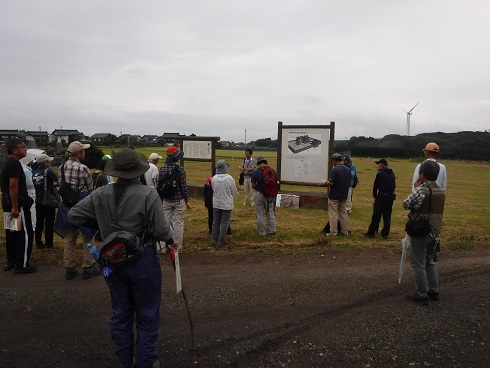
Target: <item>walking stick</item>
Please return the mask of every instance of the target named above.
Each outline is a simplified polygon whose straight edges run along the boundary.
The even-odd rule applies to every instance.
[[[180,288],[185,304],[189,321],[191,334],[191,344],[193,350],[194,348],[194,333],[193,322],[190,307],[184,290],[182,286]],[[176,274],[176,278],[180,278],[180,266],[179,269],[179,273],[177,276],[176,261],[175,259],[176,257],[175,251],[169,248],[168,248],[171,256],[172,264],[174,271]],[[177,257],[178,259],[178,255],[177,253]],[[179,290],[177,290],[178,294]]]

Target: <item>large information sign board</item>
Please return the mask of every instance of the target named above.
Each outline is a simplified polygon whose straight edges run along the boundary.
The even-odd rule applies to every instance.
[[[279,152],[280,170],[280,183],[308,185],[323,185],[324,181],[328,176],[330,151],[333,145],[333,136],[334,122],[330,125],[284,126],[280,122],[278,137],[280,137],[280,148]]]

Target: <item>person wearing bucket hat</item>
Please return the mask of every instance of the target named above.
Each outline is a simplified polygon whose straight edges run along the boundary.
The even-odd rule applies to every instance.
[[[423,150],[424,154],[425,160],[430,160],[438,162],[440,169],[436,182],[441,189],[446,190],[447,182],[447,177],[445,165],[437,161],[437,157],[439,153],[439,145],[433,142],[429,142]],[[412,182],[412,191],[414,188],[414,183],[419,179],[419,175],[420,169],[421,164],[418,164],[414,171]]]
[[[346,204],[351,180],[351,174],[349,169],[343,163],[343,159],[341,155],[335,152],[331,157],[331,161],[334,166],[330,173],[326,186],[329,187],[328,202],[328,212],[330,228],[330,232],[326,236],[337,236],[339,231],[345,235],[349,235],[349,223]],[[340,230],[338,225],[337,225],[340,221]]]
[[[171,146],[166,150],[167,156],[166,160],[159,171],[158,177],[156,178],[157,188],[161,198],[166,222],[173,224],[173,229],[174,237],[179,244],[179,251],[183,247],[184,224],[184,213],[186,208],[190,209],[191,207],[188,202],[189,196],[185,170],[182,166],[178,165],[178,161],[184,157],[184,153],[178,146]],[[172,179],[176,190],[170,194],[162,192],[161,187],[167,179]]]
[[[45,189],[54,196],[55,190],[55,183],[58,184],[58,177],[51,168],[51,162],[55,159],[45,154],[42,154],[36,157],[36,162],[38,163],[38,167],[33,174],[33,180],[36,192],[36,200],[35,202],[37,218],[35,230],[35,240],[36,248],[40,249],[49,248],[53,248],[54,228],[54,223],[56,212],[56,208],[52,206],[44,204],[43,203],[45,196]],[[44,231],[45,243],[42,242],[42,235]]]
[[[162,158],[163,157],[156,153],[151,153],[149,157],[149,165],[150,167],[148,171],[144,174],[145,184],[148,186],[152,187],[156,187],[156,180],[159,171],[157,166],[160,158],[161,160]]]
[[[76,227],[67,220],[70,207],[66,202],[66,191],[73,192],[78,196],[79,200],[89,195],[93,188],[92,176],[88,167],[80,162],[85,159],[85,150],[89,148],[91,144],[84,144],[78,141],[75,141],[69,144],[67,151],[69,156],[65,163],[61,166],[59,171],[61,183],[59,192],[63,199],[59,206],[55,221],[55,231],[63,237],[64,249],[63,260],[65,268],[65,280],[72,280],[77,274],[76,264],[79,258],[79,252],[77,244],[78,233],[82,233],[83,243],[86,244],[90,242],[94,234],[89,229]],[[100,270],[86,247],[83,248],[83,260],[82,267],[83,271],[82,278],[87,279],[100,275]]]
[[[213,220],[211,238],[214,245],[221,246],[226,245],[226,237],[229,226],[231,213],[234,207],[234,198],[237,192],[236,184],[234,178],[228,174],[230,167],[225,160],[219,160],[216,166],[216,175],[214,175],[211,182],[211,186],[213,191]]]
[[[100,188],[74,206],[69,213],[69,221],[78,225],[89,225],[95,220],[102,239],[106,239],[115,231],[121,229],[137,236],[146,235],[141,240],[145,245],[142,254],[135,260],[115,268],[105,280],[110,291],[112,306],[112,315],[110,323],[111,336],[116,350],[116,354],[122,367],[133,367],[133,361],[140,367],[160,367],[156,350],[160,320],[160,312],[162,281],[162,275],[159,258],[157,254],[157,242],[161,241],[174,250],[179,246],[173,238],[169,224],[165,219],[158,194],[154,189],[142,184],[137,178],[148,170],[149,166],[145,156],[130,149],[126,148],[114,154],[112,158],[106,165],[106,171],[110,174],[118,177],[117,183]],[[137,332],[136,347],[133,335],[133,320],[137,321],[136,328]],[[137,350],[137,357],[133,355]]]
[[[357,186],[358,182],[356,166],[353,162],[349,154],[344,154],[343,157],[343,161],[345,166],[350,169],[351,177],[349,191],[346,204],[347,213],[350,215],[352,211],[352,205],[353,189]]]

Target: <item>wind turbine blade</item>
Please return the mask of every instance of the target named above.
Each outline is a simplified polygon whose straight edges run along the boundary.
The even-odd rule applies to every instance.
[[[407,114],[409,113],[405,110],[403,108],[402,111],[403,111]]]
[[[409,113],[415,109],[420,102],[419,102],[410,110],[409,110],[408,114]]]

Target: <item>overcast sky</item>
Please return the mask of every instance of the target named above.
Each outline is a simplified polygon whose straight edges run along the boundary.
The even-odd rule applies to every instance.
[[[224,140],[243,141],[247,129],[247,141],[268,137],[277,138],[277,121],[287,124],[325,124],[336,121],[336,139],[354,136],[382,137],[387,134],[406,134],[406,113],[418,102],[411,118],[411,135],[426,132],[482,131],[490,128],[490,2],[486,0],[387,1],[375,0],[256,1],[220,0],[138,1],[0,0],[0,125],[2,129],[51,130],[56,128],[77,129],[89,135],[99,132],[145,134],[172,132],[220,137]]]

